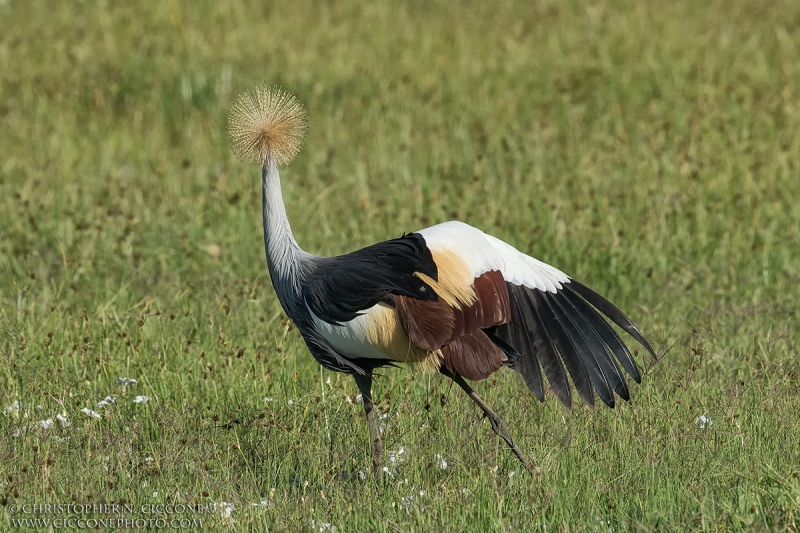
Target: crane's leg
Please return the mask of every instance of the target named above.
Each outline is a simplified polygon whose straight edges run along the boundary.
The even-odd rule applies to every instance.
[[[380,481],[382,477],[382,442],[378,430],[373,407],[371,390],[372,384],[372,373],[361,376],[354,374],[355,381],[361,393],[365,412],[370,432],[373,469],[373,475],[376,480]]]
[[[500,416],[489,407],[484,401],[464,379],[460,374],[452,373],[442,366],[440,372],[451,379],[464,390],[469,397],[481,408],[490,421],[492,430],[504,440],[524,466],[529,472],[533,471],[530,465],[511,437],[506,425]]]

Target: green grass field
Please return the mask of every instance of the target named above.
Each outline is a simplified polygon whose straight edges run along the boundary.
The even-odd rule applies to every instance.
[[[0,529],[10,530],[19,518],[109,518],[97,512],[56,516],[13,511],[33,503],[131,504],[142,519],[141,504],[218,504],[215,512],[173,516],[203,519],[204,530],[337,531],[796,531],[800,522],[800,303],[800,9],[795,1],[407,2],[150,2],[3,0],[0,6]],[[266,270],[261,232],[259,171],[234,159],[225,130],[228,110],[239,92],[264,83],[282,85],[306,104],[311,124],[304,151],[282,175],[287,207],[299,244],[313,253],[338,254],[454,217],[475,225],[592,286],[627,312],[664,356],[655,364],[638,355],[646,376],[625,406],[565,411],[552,395],[540,405],[513,371],[502,370],[477,387],[539,470],[527,474],[461,391],[444,379],[405,368],[384,370],[376,383],[389,476],[382,486],[358,474],[370,470],[368,431],[351,377],[322,371],[280,309]],[[136,378],[136,385],[117,385],[118,378]]]

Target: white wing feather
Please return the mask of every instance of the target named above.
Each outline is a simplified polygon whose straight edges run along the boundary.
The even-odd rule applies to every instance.
[[[449,221],[418,231],[424,238],[429,248],[433,250],[447,250],[457,253],[472,271],[475,278],[490,270],[500,271],[507,282],[554,293],[562,288],[562,283],[568,283],[571,279],[559,270],[521,252],[512,246],[467,224],[456,221]]]

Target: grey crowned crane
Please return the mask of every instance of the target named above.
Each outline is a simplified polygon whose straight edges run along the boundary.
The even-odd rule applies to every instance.
[[[485,412],[493,428],[526,467],[531,468],[500,418],[464,380],[481,381],[505,365],[520,373],[534,397],[543,402],[546,377],[553,392],[568,409],[573,404],[569,378],[582,401],[594,407],[594,392],[610,407],[615,406],[615,395],[627,401],[630,393],[620,366],[638,383],[641,377],[631,352],[605,318],[632,336],[655,358],[654,350],[635,325],[612,303],[564,273],[463,222],[449,221],[337,257],[322,257],[302,251],[293,236],[282,199],[279,168],[290,163],[301,149],[306,123],[306,112],[294,96],[276,88],[264,87],[241,95],[232,108],[228,128],[234,151],[243,159],[261,166],[264,236],[269,273],[281,306],[295,324],[314,358],[327,369],[352,375],[361,393],[370,432],[374,476],[381,477],[382,446],[374,415],[371,390],[374,369],[397,363],[410,363],[420,370],[439,372],[453,380]]]

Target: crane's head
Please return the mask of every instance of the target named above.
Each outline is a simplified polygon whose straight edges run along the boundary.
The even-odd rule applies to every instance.
[[[277,87],[264,86],[241,94],[233,106],[228,121],[228,131],[234,151],[240,159],[250,163],[266,166],[270,160],[281,166],[288,165],[300,152],[307,125],[306,111],[294,95]]]

